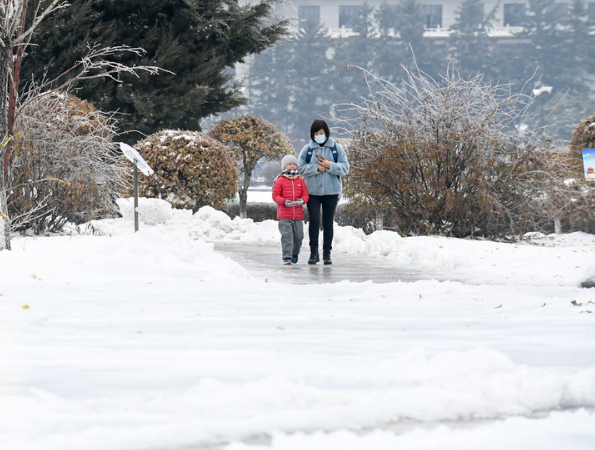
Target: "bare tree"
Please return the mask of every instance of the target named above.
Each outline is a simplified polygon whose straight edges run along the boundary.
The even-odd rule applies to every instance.
[[[105,60],[111,55],[126,52],[143,53],[142,49],[123,46],[104,48],[90,47],[87,55],[68,71],[53,79],[30,85],[29,91],[19,95],[20,70],[23,57],[36,27],[50,14],[59,9],[67,7],[67,3],[61,0],[40,0],[33,2],[26,0],[0,0],[0,138],[2,144],[0,158],[2,165],[0,172],[0,249],[10,249],[10,221],[8,213],[6,185],[11,158],[11,137],[14,133],[14,123],[20,111],[25,104],[39,96],[71,87],[80,80],[101,77],[115,78],[116,73],[127,72],[135,74],[139,71],[147,71],[154,75],[161,69],[151,66],[140,66],[130,67]],[[34,5],[34,11],[27,11],[30,4]]]
[[[513,94],[510,86],[484,84],[481,75],[465,79],[452,69],[438,82],[419,71],[405,69],[407,77],[402,85],[395,85],[366,73],[370,95],[360,104],[345,105],[341,109],[345,128],[350,131],[352,174],[347,181],[346,195],[351,198],[353,207],[374,208],[387,214],[389,221],[404,234],[438,233],[460,237],[478,235],[493,237],[510,235],[533,229],[553,220],[570,196],[560,195],[564,188],[564,174],[568,173],[565,159],[559,155],[556,144],[545,138],[540,129],[527,129],[525,125],[532,98],[521,93]]]

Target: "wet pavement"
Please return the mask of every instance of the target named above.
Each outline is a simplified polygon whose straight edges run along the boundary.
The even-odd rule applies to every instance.
[[[317,264],[308,266],[309,248],[303,247],[298,264],[286,266],[282,264],[280,245],[264,244],[228,243],[215,243],[215,250],[234,260],[256,277],[264,277],[269,280],[297,284],[309,283],[313,284],[328,283],[334,283],[346,280],[353,282],[359,282],[372,281],[376,283],[384,283],[402,281],[410,282],[419,280],[436,279],[444,279],[438,275],[402,267],[395,262],[386,259],[338,252],[332,252],[333,265],[323,265],[322,260]]]

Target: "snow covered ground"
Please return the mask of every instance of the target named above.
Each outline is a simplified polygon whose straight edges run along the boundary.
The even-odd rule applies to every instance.
[[[259,245],[279,242],[276,223],[234,219],[206,207],[193,216],[156,200],[141,202],[141,230],[134,234],[129,200],[120,202],[124,218],[94,222],[72,236],[14,239],[12,252],[0,252],[0,450],[131,450],[135,449],[314,450],[424,449],[593,450],[595,437],[595,290],[580,288],[580,282],[595,276],[595,236],[579,233],[557,236],[534,235],[530,241],[512,244],[430,237],[404,238],[386,231],[366,236],[359,230],[341,226],[336,230],[335,263],[339,265],[343,253],[392,262],[396,270],[407,267],[443,274],[446,281],[429,280],[389,283],[284,284],[256,276],[214,250],[214,242],[238,241],[258,252]],[[276,261],[272,270],[285,270]]]

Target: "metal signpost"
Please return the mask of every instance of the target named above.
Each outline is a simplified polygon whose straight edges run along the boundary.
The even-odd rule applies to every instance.
[[[139,168],[147,177],[154,173],[153,169],[148,164],[134,148],[124,143],[120,143],[120,147],[126,158],[133,162],[134,168],[134,210],[135,232],[137,232],[139,228],[138,213],[138,172]]]

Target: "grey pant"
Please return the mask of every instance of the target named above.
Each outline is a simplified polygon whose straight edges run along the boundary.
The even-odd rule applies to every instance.
[[[282,258],[290,258],[294,255],[299,255],[300,250],[303,238],[303,220],[280,219],[278,222],[278,227],[281,234]]]

